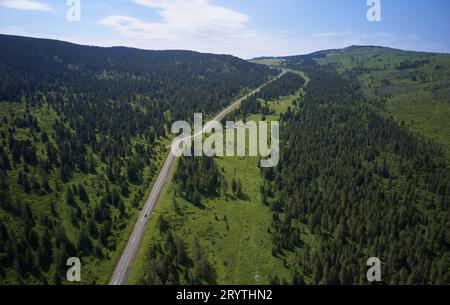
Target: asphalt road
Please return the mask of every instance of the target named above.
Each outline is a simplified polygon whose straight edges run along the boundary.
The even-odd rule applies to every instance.
[[[131,266],[145,232],[146,226],[152,214],[153,209],[156,204],[164,186],[168,180],[170,171],[176,157],[170,152],[169,152],[159,175],[144,206],[139,215],[132,233],[110,280],[108,285],[121,285],[126,284],[127,277]],[[211,121],[204,126],[202,131],[206,131],[214,121],[220,121],[228,114],[240,106],[241,102],[251,95],[258,92],[269,83],[285,74],[288,71],[284,71],[279,75],[270,81],[267,82],[253,91],[236,100],[228,107],[222,111]],[[198,134],[194,134],[191,138],[197,137],[201,132]],[[180,144],[179,139],[178,143],[174,143],[174,145]],[[183,139],[180,141],[184,141],[188,139]]]

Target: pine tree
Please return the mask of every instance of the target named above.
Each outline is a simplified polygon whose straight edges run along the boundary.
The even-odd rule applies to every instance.
[[[87,192],[85,188],[81,183],[78,188],[78,195],[81,201],[85,203],[89,203],[89,197]]]
[[[69,187],[66,189],[65,196],[66,204],[70,206],[76,205],[75,204],[75,197],[74,195],[71,187]]]

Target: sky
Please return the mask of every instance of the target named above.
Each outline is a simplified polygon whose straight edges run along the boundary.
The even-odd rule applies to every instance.
[[[378,8],[375,4],[367,4],[375,0],[0,0],[0,33],[62,40],[86,45],[105,46],[126,46],[147,49],[181,49],[223,54],[230,54],[244,58],[305,54],[324,49],[341,48],[353,45],[378,45],[408,50],[450,53],[450,0],[379,0],[380,21],[368,21],[368,10]],[[79,21],[67,17],[76,15],[76,1],[80,2]]]

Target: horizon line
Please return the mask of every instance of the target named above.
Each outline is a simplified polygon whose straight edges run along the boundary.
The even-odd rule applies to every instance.
[[[343,50],[348,49],[353,47],[366,48],[379,48],[395,50],[406,52],[410,52],[432,54],[450,55],[450,52],[423,51],[415,50],[410,50],[391,47],[387,46],[377,45],[350,45],[345,47],[339,48],[334,48],[320,49],[310,52],[285,55],[277,56],[268,55],[258,56],[250,58],[244,58],[236,55],[225,53],[220,53],[204,52],[196,50],[188,49],[149,49],[123,45],[114,45],[110,46],[92,45],[79,43],[55,38],[51,38],[21,35],[0,33],[1,36],[5,36],[25,38],[43,40],[53,41],[71,44],[84,47],[105,48],[105,49],[112,48],[122,48],[138,50],[143,51],[155,51],[159,52],[176,51],[193,52],[201,54],[207,54],[218,55],[231,56],[242,59],[248,61],[252,60],[265,59],[276,59],[292,57],[299,56],[303,56],[315,54],[321,52],[326,52]]]

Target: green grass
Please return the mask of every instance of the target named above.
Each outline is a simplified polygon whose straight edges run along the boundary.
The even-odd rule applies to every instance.
[[[152,243],[161,242],[163,238],[157,227],[157,219],[162,215],[169,221],[172,231],[183,238],[191,252],[194,238],[198,238],[216,272],[216,283],[221,284],[267,284],[270,276],[276,276],[282,279],[291,279],[294,253],[286,251],[282,257],[272,257],[272,237],[268,230],[272,221],[272,213],[269,208],[261,203],[260,188],[263,182],[258,165],[258,157],[217,157],[216,162],[229,186],[227,190],[222,189],[219,196],[204,199],[204,208],[197,208],[191,203],[175,195],[175,187],[171,182],[165,187],[151,219],[131,272],[128,282],[132,284],[138,283],[146,265],[145,256],[147,251]],[[266,117],[267,121],[277,120],[280,114],[285,112],[298,95],[281,98],[277,101],[268,103],[276,114]],[[233,178],[241,180],[246,199],[242,200],[232,195],[231,184]],[[306,232],[302,235],[306,245],[314,244],[314,238]],[[261,115],[253,115],[247,119],[257,121],[261,120]],[[174,206],[174,198],[179,208],[178,213]]]
[[[272,59],[261,59],[249,60],[249,62],[266,65],[270,66],[279,67],[283,65],[283,61],[282,59],[278,59],[274,58]]]
[[[401,95],[388,101],[388,111],[393,114],[400,121],[402,121],[409,125],[411,129],[418,133],[439,143],[450,160],[450,103],[445,104],[444,102],[434,101],[425,101],[421,100],[415,96],[407,95]]]

